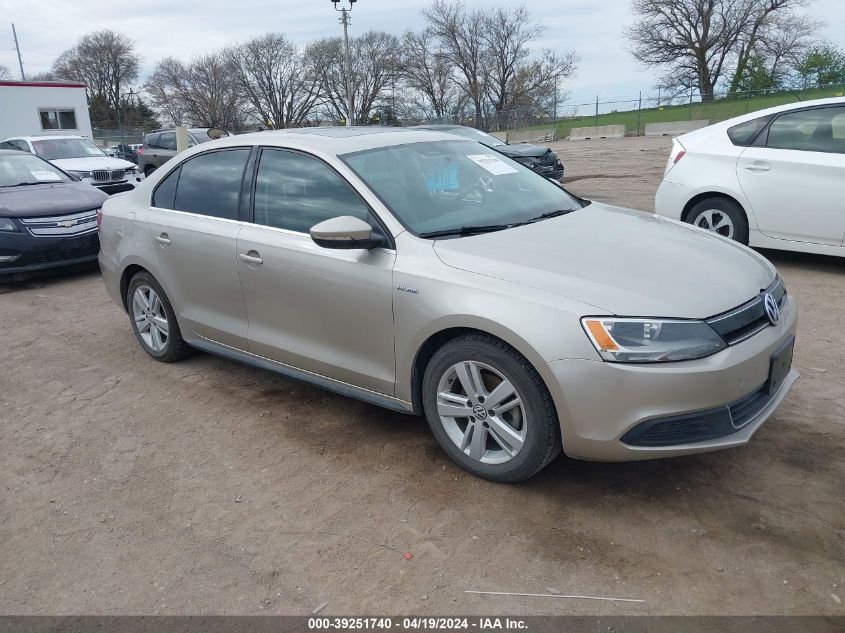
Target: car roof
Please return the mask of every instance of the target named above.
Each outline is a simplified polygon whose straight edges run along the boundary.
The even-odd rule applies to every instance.
[[[226,146],[248,145],[265,145],[308,149],[328,154],[341,155],[365,150],[426,141],[457,141],[456,136],[444,132],[410,128],[388,127],[337,127],[319,127],[264,131],[234,136],[203,144],[203,149]]]
[[[0,149],[0,155],[20,155],[33,156],[28,152],[22,150],[12,149]]]
[[[69,138],[90,140],[83,136],[79,135],[38,135],[34,136],[14,136],[4,139],[0,142],[7,140],[26,140],[30,141],[41,140],[54,140],[67,139]]]

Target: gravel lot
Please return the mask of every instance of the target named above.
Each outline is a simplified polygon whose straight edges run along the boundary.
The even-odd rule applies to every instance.
[[[321,614],[496,614],[845,614],[845,364],[841,334],[845,303],[845,260],[769,252],[803,310],[795,361],[802,377],[775,416],[744,449],[679,459],[629,464],[585,463],[561,457],[531,482],[508,486],[478,480],[458,469],[439,450],[421,418],[399,415],[201,353],[173,366],[149,360],[132,337],[126,315],[108,300],[97,271],[0,287],[2,384],[0,399],[0,612],[4,614],[255,613],[308,614],[325,603]],[[649,211],[670,144],[662,138],[558,144],[573,192]],[[642,603],[474,595],[466,590],[556,593],[643,599]]]

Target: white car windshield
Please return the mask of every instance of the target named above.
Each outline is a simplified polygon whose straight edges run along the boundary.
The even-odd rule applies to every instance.
[[[440,233],[468,234],[490,230],[499,230],[580,209],[585,203],[550,181],[518,163],[480,143],[456,140],[405,144],[352,153],[341,157],[381,199],[401,222],[414,233],[423,237],[434,237]]]
[[[0,154],[0,187],[10,187],[34,184],[46,184],[60,182],[69,182],[70,180],[64,173],[50,164],[30,154],[21,152],[16,154]]]
[[[90,140],[79,138],[65,138],[63,139],[49,139],[33,140],[32,144],[37,155],[47,160],[100,157],[106,156],[106,154]]]

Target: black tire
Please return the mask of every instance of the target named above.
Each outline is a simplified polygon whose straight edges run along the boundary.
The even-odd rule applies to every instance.
[[[184,341],[172,306],[163,289],[153,276],[146,272],[139,272],[131,279],[127,291],[126,300],[127,310],[133,332],[144,351],[156,360],[167,363],[179,361],[192,353],[192,348]],[[133,298],[137,289],[143,286],[151,288],[159,298],[164,315],[167,320],[167,336],[162,349],[156,350],[144,339],[134,316]]]
[[[730,238],[747,246],[749,229],[747,218],[744,211],[738,203],[723,197],[710,197],[697,202],[690,210],[685,221],[695,225],[702,220],[706,224],[706,220],[702,217],[710,211],[714,211],[727,217],[733,225],[733,233]],[[729,237],[725,232],[716,231],[724,236]],[[708,228],[707,225],[700,228]]]
[[[559,422],[551,396],[541,377],[527,359],[503,341],[486,334],[475,333],[461,336],[452,340],[435,352],[427,365],[423,379],[422,392],[423,406],[428,423],[436,439],[445,452],[464,469],[477,476],[497,482],[518,482],[532,477],[554,459],[562,450]],[[438,389],[456,364],[467,361],[478,363],[491,367],[514,386],[521,401],[525,417],[524,443],[515,454],[503,463],[484,463],[464,452],[449,435],[438,412]],[[498,448],[491,430],[484,434],[488,446]],[[493,414],[487,411],[484,418],[470,418],[477,421],[484,419],[491,422]]]
[[[145,177],[149,177],[156,169],[156,167],[152,165],[146,165],[144,169],[144,173]]]

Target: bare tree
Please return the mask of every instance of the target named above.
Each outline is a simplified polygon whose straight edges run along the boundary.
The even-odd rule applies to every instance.
[[[165,58],[156,66],[145,87],[151,102],[158,111],[176,124],[180,123],[206,127],[219,127],[239,132],[245,125],[240,88],[232,78],[234,74],[228,52],[223,51],[198,56],[186,64],[173,58]]]
[[[781,86],[787,83],[808,52],[817,41],[817,36],[823,25],[822,21],[810,16],[800,15],[786,15],[776,17],[773,22],[760,39],[758,48],[761,56],[767,64],[768,72],[775,84]]]
[[[375,106],[398,71],[400,44],[396,36],[381,31],[370,31],[360,36],[350,39],[351,56],[354,61],[352,77],[353,101],[355,109],[354,120],[361,122],[369,121]],[[341,38],[329,38],[315,42],[309,46],[307,53],[312,67],[320,79],[322,104],[333,117],[347,118],[346,91],[346,73]]]
[[[228,52],[237,83],[262,124],[272,128],[298,127],[302,125],[313,110],[320,96],[320,82],[318,74],[311,67],[303,49],[292,43],[283,34],[269,34],[252,39]]]
[[[402,42],[400,65],[403,78],[408,87],[424,96],[420,106],[423,111],[430,110],[435,117],[441,118],[446,116],[455,99],[452,77],[452,68],[443,52],[437,46],[435,35],[430,28],[418,33],[407,31],[404,36]]]
[[[0,65],[0,80],[8,80],[12,79],[12,75],[10,71],[7,66]]]
[[[485,53],[485,17],[482,11],[468,11],[461,0],[435,0],[434,4],[422,12],[431,30],[437,37],[442,47],[444,57],[455,70],[454,81],[471,102],[474,108],[476,125],[480,125],[482,117],[485,94],[485,80],[487,76],[487,57]]]
[[[110,108],[116,108],[120,101],[120,93],[137,79],[141,58],[136,54],[134,42],[125,35],[109,30],[102,30],[85,35],[79,41],[76,46],[63,52],[55,61],[51,72],[56,78],[83,82],[88,86],[89,96],[93,99],[100,99]]]

